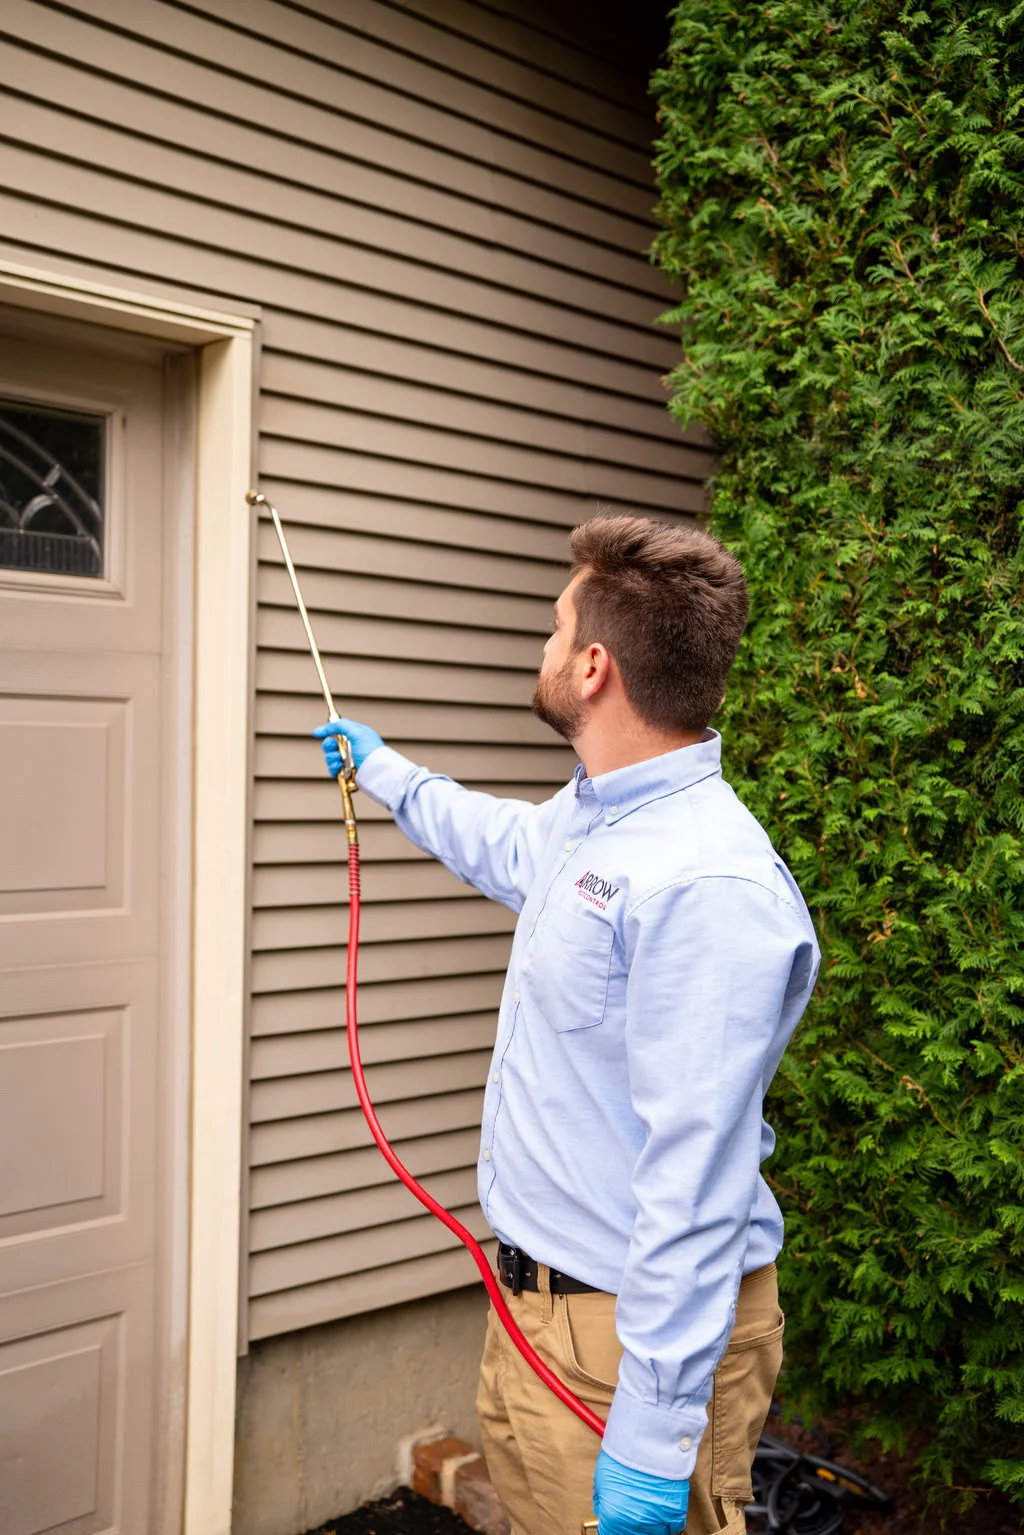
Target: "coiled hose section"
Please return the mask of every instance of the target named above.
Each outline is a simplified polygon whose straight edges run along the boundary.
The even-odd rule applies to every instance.
[[[346,1029],[351,1068],[360,1106],[375,1143],[394,1173],[417,1200],[450,1230],[470,1252],[479,1270],[497,1315],[515,1347],[547,1387],[581,1420],[599,1436],[603,1435],[605,1423],[569,1389],[540,1357],[523,1334],[508,1308],[495,1274],[480,1244],[466,1228],[420,1184],[406,1168],[389,1143],[380,1124],[366,1084],[359,1045],[357,995],[361,891],[359,844],[350,836],[348,851],[348,866],[350,897],[346,979]]]

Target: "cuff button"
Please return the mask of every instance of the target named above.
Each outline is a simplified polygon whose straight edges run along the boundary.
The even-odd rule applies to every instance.
[[[680,1446],[684,1451],[688,1451],[691,1447],[692,1441],[690,1436],[684,1436],[680,1442]]]

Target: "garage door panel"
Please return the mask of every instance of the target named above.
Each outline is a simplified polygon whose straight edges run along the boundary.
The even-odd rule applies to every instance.
[[[159,889],[153,871],[154,845],[151,830],[159,813],[160,658],[146,655],[91,658],[80,654],[0,652],[0,760],[3,764],[3,787],[0,793],[0,968],[81,962],[157,953]]]
[[[73,1273],[131,1263],[150,1254],[155,1233],[152,1190],[155,1167],[154,1117],[148,1110],[155,1093],[154,1013],[156,1002],[154,977],[141,968],[122,976],[115,1000],[104,1007],[53,1006],[0,1018],[0,1165],[5,1168],[0,1205],[0,1271],[6,1291],[58,1281]],[[75,992],[74,975],[38,977],[37,990]]]
[[[125,894],[124,806],[128,700],[121,699],[72,700],[62,697],[29,697],[0,695],[0,759],[4,764],[4,790],[0,798],[0,914],[19,915],[123,906]]]
[[[0,1191],[0,1240],[115,1216],[123,1210],[124,1044],[124,1009],[4,1020],[0,1025],[0,1164],[7,1170]]]
[[[151,1348],[153,1317],[151,1270],[145,1268],[98,1274],[31,1294],[0,1300],[0,1507],[4,1535],[127,1535],[144,1527],[148,1484],[137,1475],[137,1462],[149,1436],[151,1409],[149,1372],[140,1368]]]

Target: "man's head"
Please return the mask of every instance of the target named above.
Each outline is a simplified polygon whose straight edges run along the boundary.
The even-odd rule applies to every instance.
[[[556,626],[547,644],[533,703],[536,714],[566,738],[577,743],[597,709],[632,713],[642,730],[668,738],[701,734],[719,705],[748,614],[747,588],[740,566],[713,537],[690,526],[672,526],[648,518],[599,516],[577,527],[571,534],[572,578],[556,604]]]

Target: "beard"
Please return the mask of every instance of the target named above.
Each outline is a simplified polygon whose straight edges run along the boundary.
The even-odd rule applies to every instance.
[[[571,659],[558,671],[547,675],[540,673],[532,699],[532,710],[537,717],[570,743],[580,735],[586,720],[587,707],[574,690],[572,677],[573,663]]]

